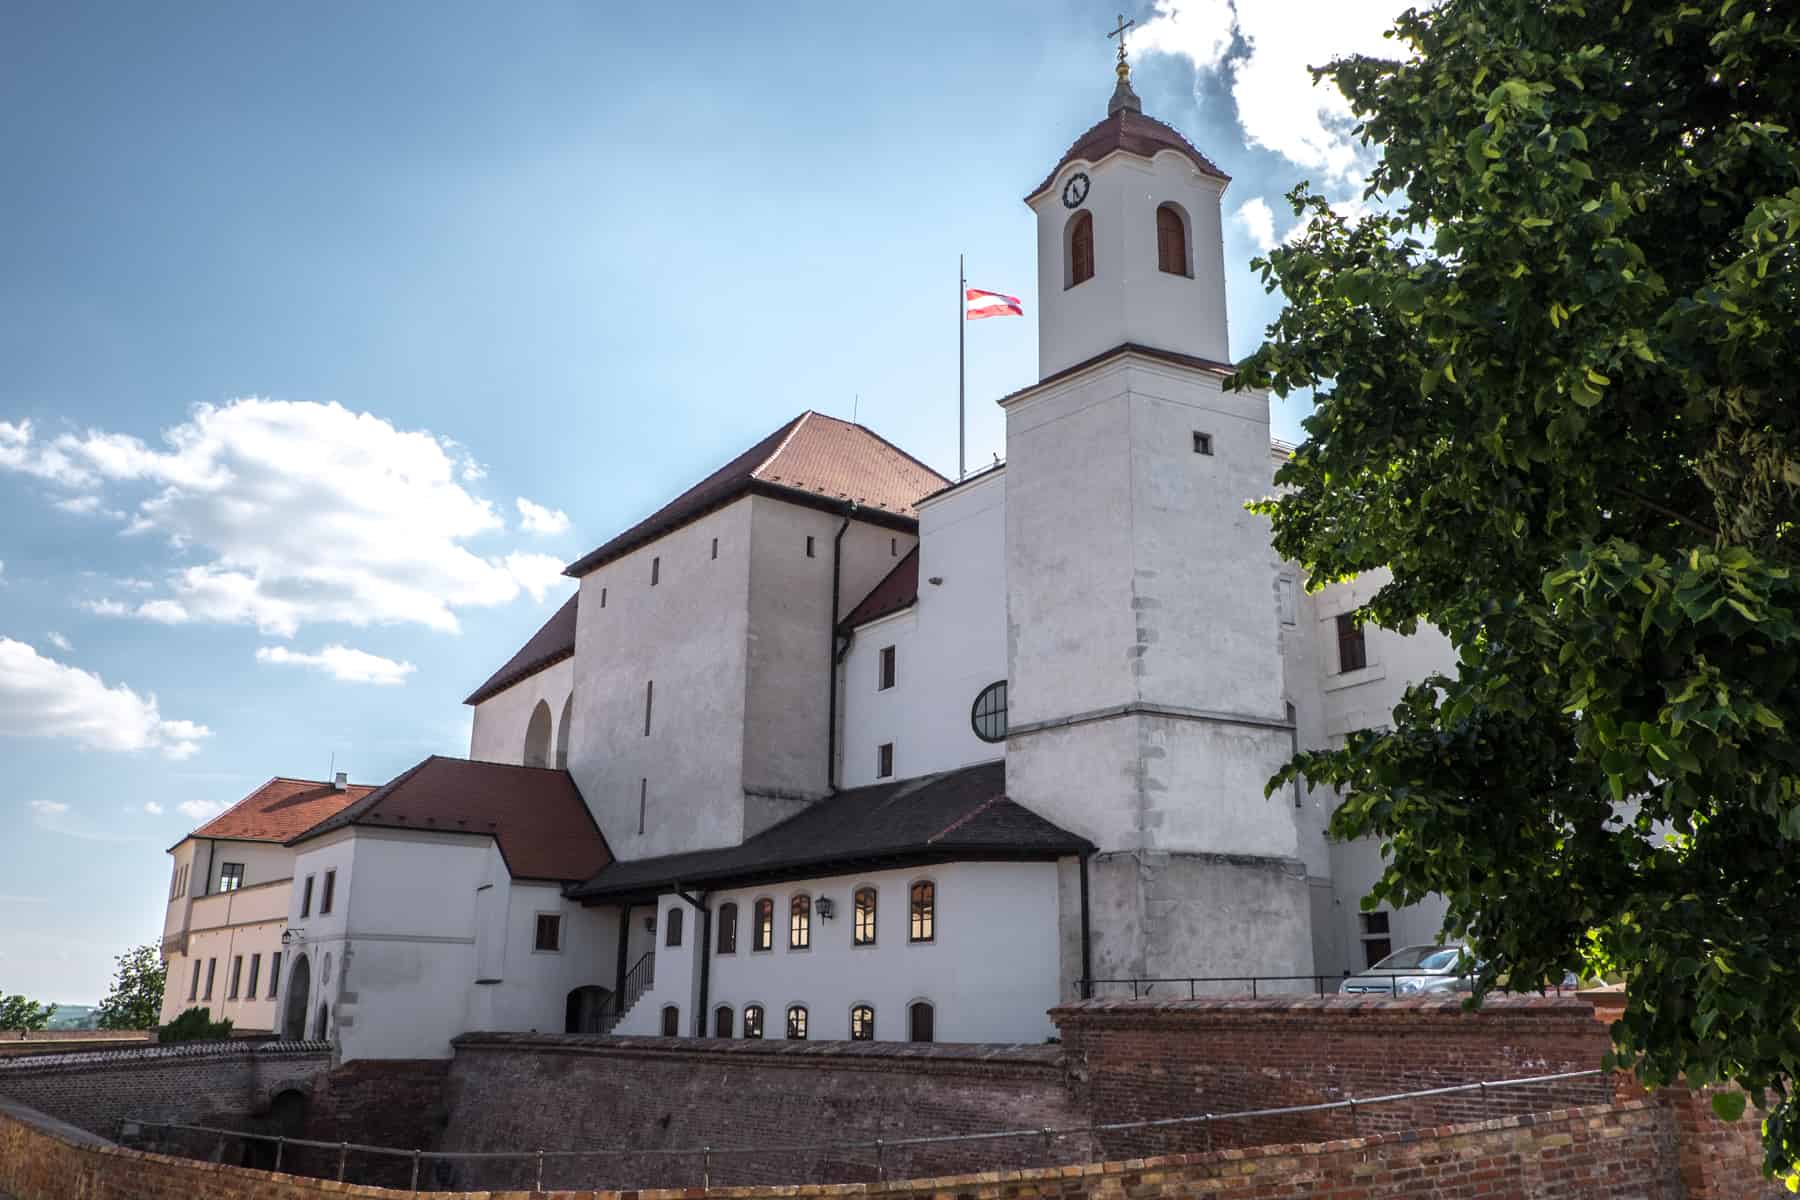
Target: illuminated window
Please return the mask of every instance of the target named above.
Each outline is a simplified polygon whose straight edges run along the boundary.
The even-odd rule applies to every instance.
[[[742,1036],[747,1039],[761,1039],[764,1035],[764,1026],[763,1022],[764,1012],[762,1006],[753,1004],[745,1007],[743,1015],[743,1031]]]
[[[803,894],[794,896],[790,905],[790,934],[789,945],[790,949],[806,949],[810,947],[811,898]]]
[[[853,945],[873,945],[876,941],[877,894],[875,888],[861,888],[855,892],[853,902]]]
[[[873,1008],[867,1005],[857,1005],[850,1010],[850,1036],[853,1041],[874,1040],[875,1014]]]
[[[242,886],[245,866],[241,863],[226,862],[221,865],[218,892],[226,892],[235,890]]]
[[[756,900],[752,947],[753,951],[769,951],[772,947],[773,925],[773,900],[767,897]]]
[[[787,1031],[786,1035],[789,1040],[807,1040],[808,1012],[804,1006],[795,1005],[789,1007],[787,1011]]]
[[[909,942],[931,942],[935,936],[935,884],[929,881],[922,881],[913,884],[910,890],[910,919]]]

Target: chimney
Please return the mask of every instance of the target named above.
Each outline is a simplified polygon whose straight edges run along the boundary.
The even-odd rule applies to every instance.
[[[335,772],[331,786],[334,791],[343,791],[347,790],[347,772]]]

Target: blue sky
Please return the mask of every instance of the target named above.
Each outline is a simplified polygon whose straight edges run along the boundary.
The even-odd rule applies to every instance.
[[[1022,295],[1028,318],[969,327],[970,463],[986,463],[1003,443],[995,398],[1035,378],[1033,219],[1019,199],[1103,111],[1111,86],[1110,7],[1058,0],[894,6],[693,4],[671,11],[598,4],[130,5],[24,0],[0,16],[0,636],[0,810],[0,991],[80,1004],[103,994],[114,954],[160,935],[170,847],[199,820],[277,774],[322,778],[333,761],[359,782],[382,782],[429,753],[467,753],[466,694],[533,631],[572,587],[556,570],[806,407],[861,420],[947,473],[956,465],[956,254],[968,254],[970,284]],[[1131,5],[1144,27],[1133,78],[1148,111],[1178,127],[1235,178],[1226,198],[1232,351],[1248,353],[1275,312],[1246,263],[1291,224],[1280,196],[1304,177],[1353,204],[1365,162],[1330,95],[1311,89],[1305,64],[1373,48],[1398,3],[1301,1],[1236,9],[1226,0]],[[1276,434],[1295,438],[1301,405],[1277,405]]]

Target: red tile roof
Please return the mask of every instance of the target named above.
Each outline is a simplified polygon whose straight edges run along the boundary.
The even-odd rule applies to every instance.
[[[1095,164],[1111,153],[1122,151],[1147,159],[1152,158],[1160,151],[1169,150],[1183,155],[1202,173],[1229,182],[1229,177],[1173,128],[1130,108],[1120,108],[1082,134],[1041,183],[1025,197],[1027,204],[1048,190],[1065,166],[1078,159]]]
[[[797,502],[838,508],[849,501],[859,505],[863,519],[889,518],[888,522],[909,529],[916,520],[915,502],[949,482],[944,477],[861,425],[808,411],[795,418],[645,519],[569,566],[564,573],[578,577],[752,491]]]
[[[583,881],[613,861],[612,854],[567,771],[474,761],[433,755],[342,811],[288,841],[292,846],[347,825],[493,836],[514,879]]]
[[[839,624],[839,631],[846,633],[860,626],[910,607],[916,602],[918,593],[919,549],[916,544],[899,562]]]
[[[579,592],[567,600],[512,658],[465,699],[464,704],[475,705],[531,675],[574,654]]]
[[[189,837],[283,842],[326,819],[376,790],[369,785],[349,785],[344,791],[335,791],[328,782],[275,777],[222,813],[195,829]]]

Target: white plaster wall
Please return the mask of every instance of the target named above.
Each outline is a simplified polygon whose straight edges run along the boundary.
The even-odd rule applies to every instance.
[[[575,713],[569,769],[616,856],[627,859],[734,844],[741,836],[747,646],[752,502],[742,499],[594,571],[582,579],[574,665]],[[651,735],[644,736],[645,683],[656,681]],[[638,834],[640,780],[647,780],[645,832]],[[654,558],[660,558],[659,584],[650,585]],[[713,538],[719,541],[718,559],[710,557]]]
[[[844,716],[840,781],[847,788],[877,782],[877,746],[891,741],[895,747],[895,778],[949,770],[1003,757],[1004,743],[987,744],[974,735],[970,712],[977,695],[990,684],[1006,679],[1005,472],[1001,469],[921,506],[919,602],[912,608],[858,629],[839,673]],[[896,648],[896,685],[879,691],[879,651],[890,645]]]
[[[1229,360],[1220,208],[1225,182],[1198,172],[1183,155],[1164,150],[1149,161],[1119,152],[1094,165],[1079,159],[1062,168],[1049,190],[1031,205],[1038,218],[1039,341],[1041,378],[1129,341],[1224,362]],[[1078,171],[1088,174],[1092,186],[1082,207],[1093,213],[1096,273],[1084,283],[1065,289],[1065,229],[1073,214],[1060,200],[1065,181]],[[1164,201],[1176,203],[1187,213],[1192,278],[1163,273],[1158,268],[1156,210]]]
[[[588,908],[564,898],[556,884],[502,882],[495,888],[507,897],[500,982],[473,989],[469,1030],[559,1033],[565,1031],[567,994],[576,987],[594,985],[612,992],[615,986],[617,933],[616,909]],[[541,952],[535,948],[536,918],[539,913],[561,915],[561,949]],[[504,879],[503,864],[489,863],[497,879]]]
[[[715,911],[728,900],[739,905],[737,953],[712,956],[708,1009],[730,1004],[740,1034],[744,1006],[759,1003],[765,1008],[765,1037],[784,1037],[786,1007],[797,1002],[808,1007],[810,1040],[848,1039],[850,1007],[866,1002],[876,1010],[876,1040],[906,1041],[908,1004],[922,998],[935,1005],[935,1040],[949,1042],[1039,1042],[1055,1033],[1046,1013],[1058,1001],[1057,863],[957,863],[711,893],[705,901]],[[690,910],[682,949],[658,948],[657,984],[630,1012],[617,1033],[658,1034],[664,1003],[680,1005],[683,1035],[694,1029],[698,921]],[[936,882],[936,940],[928,945],[908,942],[909,885],[920,878]],[[852,893],[865,884],[878,888],[876,946],[853,947]],[[788,902],[800,891],[814,898],[811,949],[788,950]],[[750,950],[755,900],[765,895],[776,901],[775,948],[764,953]],[[820,896],[832,899],[836,915],[827,922],[816,913]],[[669,905],[680,901],[664,897],[659,931]]]
[[[474,760],[523,765],[527,725],[538,702],[546,703],[551,714],[550,765],[554,765],[555,752],[562,729],[564,704],[571,696],[574,684],[574,659],[566,658],[521,680],[474,707],[469,757]]]
[[[272,985],[273,955],[282,949],[287,884],[278,883],[243,894],[231,893],[213,899],[230,910],[206,917],[207,924],[216,926],[190,931],[185,953],[170,956],[166,961],[168,971],[159,1020],[165,1024],[191,1007],[207,1007],[213,1020],[230,1019],[239,1030],[272,1030],[276,1006]],[[231,961],[240,954],[243,958],[239,997],[233,1001],[230,994]],[[217,960],[215,980],[210,1000],[205,994],[207,961]],[[248,989],[252,956],[262,956],[255,992]],[[201,966],[198,988],[194,988],[194,962]]]
[[[278,842],[258,842],[220,839],[215,842],[211,861],[207,866],[203,891],[197,884],[193,886],[197,897],[218,892],[220,872],[226,863],[240,863],[245,866],[241,885],[245,887],[291,877],[294,852]]]

